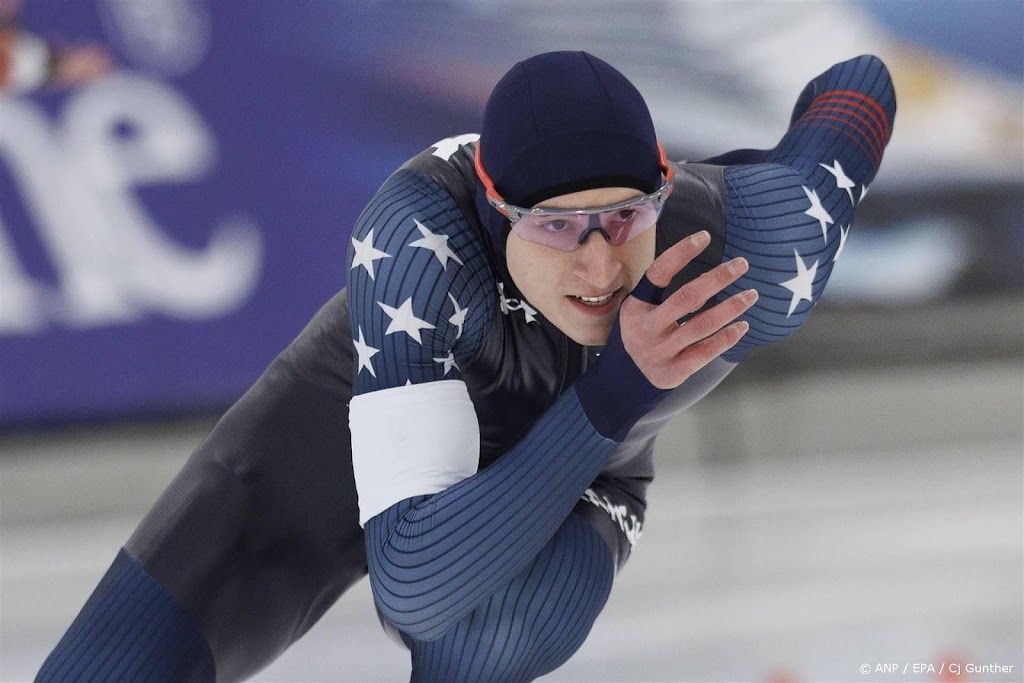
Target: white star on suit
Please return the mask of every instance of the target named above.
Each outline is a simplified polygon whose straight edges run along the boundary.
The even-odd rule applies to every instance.
[[[797,275],[791,279],[778,284],[792,292],[792,297],[787,314],[787,318],[793,313],[800,301],[805,300],[813,302],[812,295],[812,284],[819,263],[816,259],[814,263],[809,269],[795,249],[794,252],[796,263]]]
[[[448,296],[452,303],[455,309],[455,313],[448,319],[449,323],[457,327],[458,330],[456,338],[457,339],[461,338],[465,319],[469,310],[468,308],[460,308],[459,304],[452,294],[449,293]]]
[[[412,308],[412,298],[408,297],[397,309],[380,302],[377,303],[392,320],[384,333],[388,335],[400,332],[405,332],[418,343],[422,345],[420,330],[425,329],[435,329],[435,326],[415,317]]]
[[[843,249],[851,226],[849,225],[845,227],[840,226],[841,233],[839,246],[833,259],[834,262],[837,261],[839,256]]]
[[[831,167],[822,163],[818,164],[824,168],[835,177],[836,183],[838,188],[846,190],[851,201],[851,205],[855,205],[852,190],[856,185],[845,173],[837,159],[834,159],[834,165]]]
[[[358,329],[359,338],[353,342],[356,351],[358,355],[358,363],[357,374],[365,368],[368,370],[372,377],[376,377],[375,371],[372,365],[372,357],[381,351],[366,344],[361,326]]]
[[[471,133],[447,138],[436,143],[432,155],[440,158],[448,162],[452,154],[462,145],[477,141],[480,135]]]
[[[433,358],[434,362],[442,363],[444,367],[444,371],[443,375],[446,376],[452,368],[459,370],[453,354],[450,350],[446,358]]]
[[[447,263],[450,258],[462,266],[462,261],[459,259],[447,244],[448,239],[447,235],[435,233],[431,231],[419,221],[414,219],[417,228],[423,237],[412,242],[408,246],[432,250],[442,265],[443,269],[446,269]]]
[[[868,192],[868,184],[867,186],[866,184],[862,186],[860,197],[857,203],[859,204],[863,201],[865,197]]]
[[[376,249],[373,245],[373,229],[370,229],[362,243],[354,237],[351,239],[354,250],[354,255],[352,265],[352,270],[360,266],[364,267],[368,273],[371,280],[375,277],[373,266],[373,261],[385,258],[390,258],[390,255],[383,251]]]
[[[827,225],[834,222],[830,215],[822,205],[820,200],[815,190],[802,186],[805,193],[808,199],[811,203],[811,207],[803,213],[819,221],[825,241],[827,242]]]

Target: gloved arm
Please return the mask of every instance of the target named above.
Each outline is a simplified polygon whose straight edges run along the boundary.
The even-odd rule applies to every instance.
[[[519,443],[487,469],[476,473],[480,447],[476,417],[457,366],[474,356],[496,306],[484,253],[444,191],[410,171],[401,171],[385,185],[364,212],[353,235],[350,277],[351,316],[358,357],[350,421],[353,437],[353,462],[360,499],[360,519],[365,525],[370,581],[383,616],[404,632],[426,641],[439,636],[522,571],[559,529],[616,446],[615,435],[625,431],[645,409],[644,397],[655,399],[663,393],[638,379],[632,410],[601,418],[602,435],[585,412],[586,396],[616,390],[606,384],[608,373],[565,391]]]
[[[737,363],[754,348],[779,341],[800,327],[821,295],[852,226],[855,207],[863,200],[880,164],[891,133],[896,109],[895,96],[888,70],[878,58],[866,55],[837,64],[810,82],[798,98],[789,129],[775,149],[763,153],[763,162],[735,165],[724,168],[726,229],[722,259],[744,256],[751,264],[748,273],[718,297],[722,298],[744,287],[759,290],[759,303],[744,316],[751,329],[723,358]]]

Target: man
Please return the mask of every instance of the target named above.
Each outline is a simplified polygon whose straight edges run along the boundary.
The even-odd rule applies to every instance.
[[[531,680],[563,664],[584,641],[641,531],[654,437],[671,415],[704,396],[754,348],[784,338],[803,322],[821,293],[890,135],[896,104],[887,71],[878,59],[866,55],[835,66],[808,84],[797,103],[790,128],[775,150],[741,150],[697,165],[667,162],[642,97],[621,73],[587,53],[556,52],[519,62],[497,85],[487,104],[481,135],[447,139],[415,157],[386,181],[359,218],[351,239],[348,288],[332,299],[213,430],[128,542],[43,669],[38,679],[237,680],[258,670],[304,633],[346,588],[368,571],[382,625],[410,651],[414,680]]]

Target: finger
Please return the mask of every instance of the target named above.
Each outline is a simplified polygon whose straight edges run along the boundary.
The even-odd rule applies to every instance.
[[[687,377],[691,376],[720,355],[734,346],[749,329],[749,324],[745,321],[740,321],[730,325],[711,336],[687,347],[679,356],[677,360],[680,365],[680,369],[685,371]]]
[[[645,273],[630,295],[648,304],[655,305],[662,303],[664,295],[665,288],[654,285]]]
[[[672,343],[680,350],[714,334],[741,315],[755,303],[758,297],[758,292],[753,289],[748,289],[733,296],[696,316],[679,327],[672,335]]]
[[[749,269],[749,264],[744,257],[738,257],[720,265],[703,274],[680,288],[670,296],[656,309],[655,314],[659,317],[658,324],[668,326],[688,314],[701,308],[708,300],[741,277]]]
[[[667,287],[674,276],[678,273],[696,256],[710,244],[710,234],[705,229],[681,240],[658,256],[647,270],[646,275],[650,282],[657,287]]]

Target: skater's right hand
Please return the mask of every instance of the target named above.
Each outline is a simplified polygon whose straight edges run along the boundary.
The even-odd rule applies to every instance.
[[[657,257],[646,272],[645,278],[623,302],[619,312],[619,330],[623,346],[637,367],[652,385],[660,389],[671,389],[677,387],[707,364],[737,343],[750,327],[745,321],[731,323],[757,301],[757,290],[751,289],[740,292],[679,325],[678,320],[702,307],[705,303],[747,272],[749,265],[742,256],[721,264],[684,285],[664,300],[660,302],[660,290],[711,242],[707,231],[701,231],[680,241]]]

